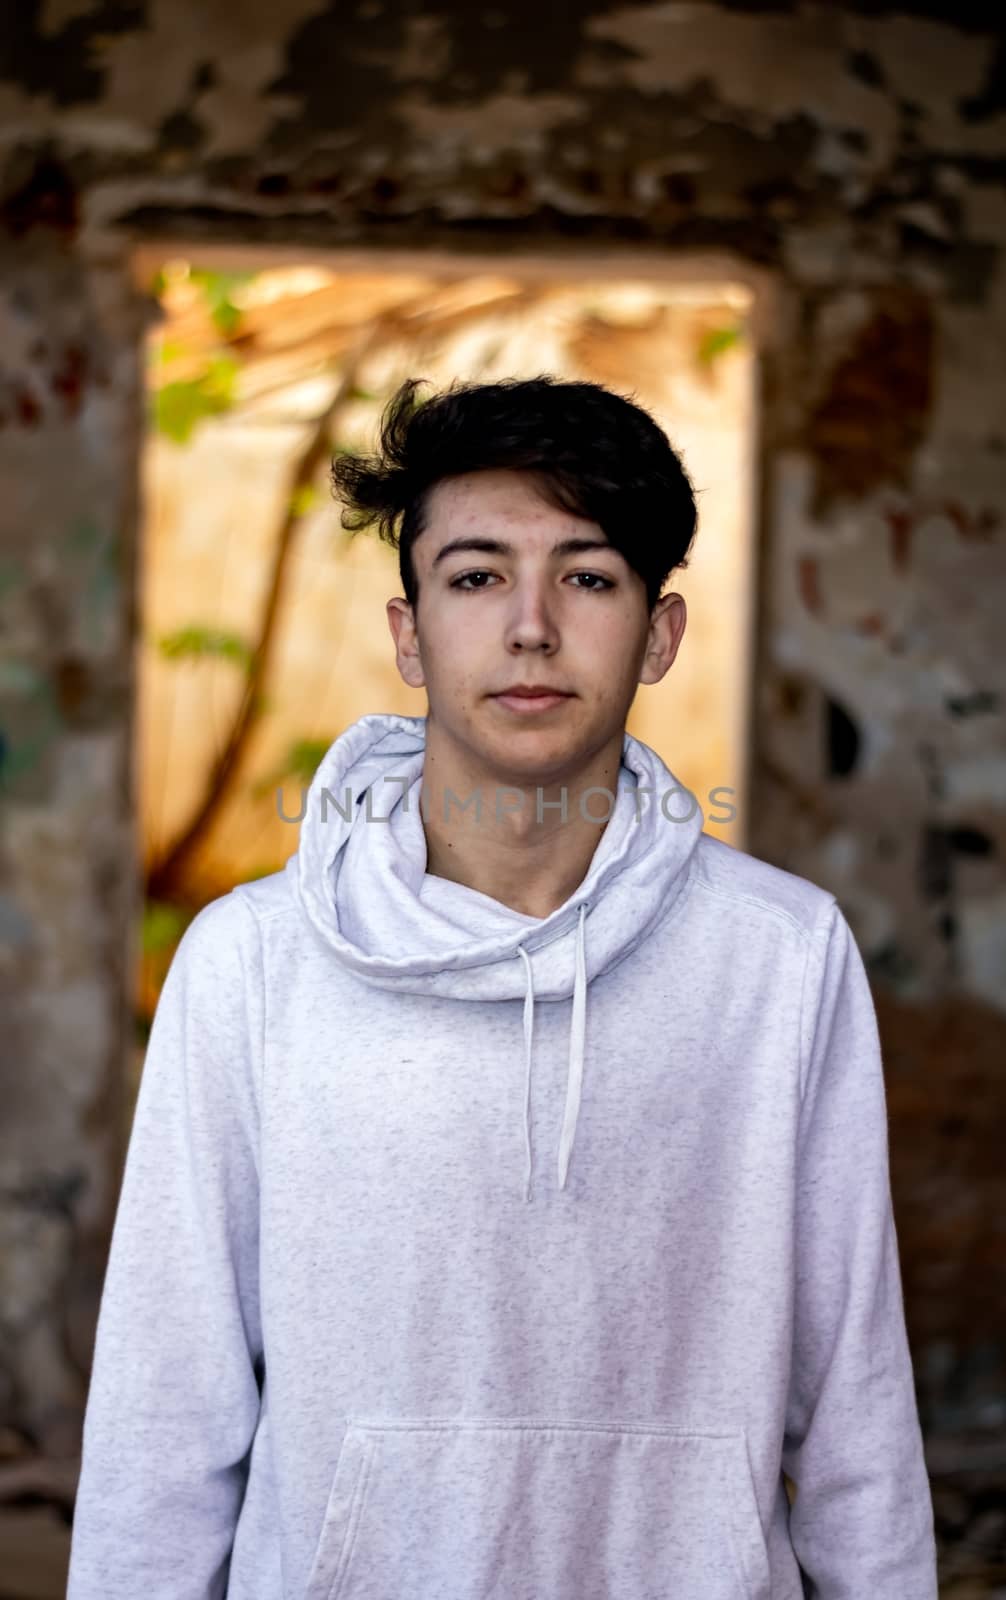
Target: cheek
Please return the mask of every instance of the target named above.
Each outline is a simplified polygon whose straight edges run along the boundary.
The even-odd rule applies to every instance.
[[[438,619],[436,627],[432,628],[423,644],[424,658],[435,664],[439,663],[452,672],[464,671],[465,662],[474,665],[492,653],[498,646],[494,629],[486,620],[457,608],[449,616]]]
[[[588,628],[580,627],[577,631],[577,657],[586,672],[598,682],[610,684],[613,689],[626,680],[635,680],[634,665],[642,650],[643,644],[635,617],[620,615],[613,612],[592,618]]]
[[[434,629],[421,644],[423,666],[428,685],[432,681],[443,699],[460,703],[479,691],[488,676],[491,637],[485,628],[475,628],[467,619],[457,620],[452,618],[450,627]]]

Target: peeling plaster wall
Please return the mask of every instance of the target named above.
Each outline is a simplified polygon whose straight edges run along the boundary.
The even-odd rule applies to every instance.
[[[0,470],[2,482],[0,709],[9,773],[0,872],[0,975],[6,994],[0,1184],[0,1407],[44,1450],[72,1449],[123,1145],[128,904],[135,891],[128,759],[140,341],[146,309],[130,285],[128,249],[143,238],[333,248],[527,251],[580,260],[590,250],[725,263],[760,286],[762,440],[758,666],[753,732],[751,849],[835,890],[851,919],[876,985],[887,1059],[895,1190],[910,1324],[928,1430],[997,1425],[1004,1383],[1002,1063],[1006,1056],[1006,758],[1003,702],[1004,456],[1006,57],[978,5],[582,4],[548,11],[519,0],[448,10],[406,3],[237,0],[209,10],[188,0],[25,0],[6,22],[0,56]]]
[[[0,1399],[49,1450],[76,1439],[101,1239],[114,1198],[126,1110],[121,1104],[122,1058],[127,1029],[128,924],[133,847],[128,760],[132,694],[131,625],[137,411],[141,398],[137,342],[142,325],[120,269],[90,272],[69,243],[35,232],[4,241],[0,312],[0,480],[4,486],[0,564],[0,721],[4,814],[0,845],[0,1351]]]

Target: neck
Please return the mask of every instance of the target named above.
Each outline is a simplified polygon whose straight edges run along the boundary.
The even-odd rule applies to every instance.
[[[582,883],[603,834],[611,804],[604,793],[590,795],[581,809],[580,796],[593,787],[617,794],[623,743],[622,731],[566,771],[530,774],[486,767],[441,735],[439,728],[428,718],[422,785],[421,812],[427,845],[427,873],[468,886],[523,914],[543,919],[564,904]]]

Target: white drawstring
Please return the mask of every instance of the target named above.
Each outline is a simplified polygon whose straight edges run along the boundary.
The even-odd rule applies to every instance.
[[[523,1013],[526,1065],[525,1111],[524,1116],[527,1163],[524,1200],[529,1202],[532,1167],[532,1160],[530,1136],[530,1101],[534,995],[531,962],[523,946],[518,946],[518,953],[523,958],[527,983]]]
[[[580,908],[577,936],[570,1036],[567,1092],[563,1123],[558,1150],[558,1183],[560,1189],[565,1189],[581,1103],[585,1041],[586,981],[584,931],[585,918],[588,907],[585,901]],[[526,1065],[525,1106],[524,1115],[527,1162],[524,1199],[529,1202],[531,1194],[532,1157],[530,1133],[530,1100],[533,1032],[534,990],[531,961],[523,946],[518,946],[518,953],[524,962],[527,984],[523,1013]]]
[[[564,1190],[576,1130],[581,1098],[584,1058],[586,989],[584,942],[584,923],[587,906],[583,903],[580,913],[576,951],[576,967],[572,1007],[566,1106],[558,1153],[558,1174],[559,1188]]]

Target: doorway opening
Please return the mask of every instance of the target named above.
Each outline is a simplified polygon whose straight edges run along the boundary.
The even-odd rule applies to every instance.
[[[161,984],[179,938],[196,910],[235,884],[280,869],[296,847],[300,794],[332,740],[360,715],[381,710],[423,716],[426,697],[399,679],[384,611],[386,599],[400,590],[396,552],[370,534],[345,534],[326,477],[334,453],[372,450],[381,409],[405,376],[447,383],[542,374],[595,381],[635,399],[654,415],[681,454],[696,491],[700,527],[687,565],[668,581],[688,602],[688,626],[677,659],[661,684],[639,688],[627,730],[652,746],[703,807],[706,831],[744,848],[753,634],[756,364],[750,283],[624,257],[558,263],[534,259],[226,251],[175,246],[140,250],[133,260],[137,281],[160,304],[147,349],[148,422],[142,464],[143,503],[135,772],[145,885],[137,1007],[139,1061]]]

